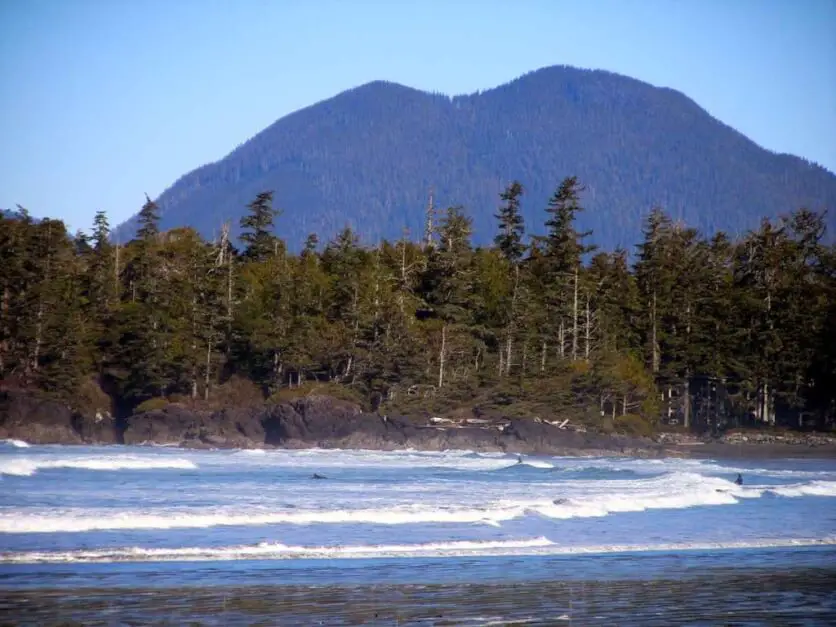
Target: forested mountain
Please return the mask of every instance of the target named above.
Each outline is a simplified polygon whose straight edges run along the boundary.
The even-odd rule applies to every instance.
[[[576,175],[585,182],[587,211],[580,218],[580,228],[594,230],[600,245],[630,247],[639,239],[642,221],[655,206],[709,234],[719,230],[738,235],[757,227],[760,219],[804,206],[815,211],[836,207],[836,175],[798,158],[770,153],[714,118],[683,94],[611,73],[551,66],[482,93],[453,97],[426,93],[392,83],[372,82],[282,118],[219,161],[186,174],[158,198],[163,229],[189,225],[208,238],[219,233],[222,222],[230,220],[236,237],[238,221],[247,203],[262,190],[275,190],[276,205],[284,211],[279,234],[297,251],[308,233],[316,232],[324,241],[350,225],[366,244],[400,237],[405,226],[416,239],[425,231],[424,213],[432,189],[436,206],[462,205],[472,218],[476,245],[491,242],[498,193],[514,178],[526,182],[527,193],[522,204],[523,217],[536,229],[542,226],[542,211],[553,189],[565,176]],[[135,219],[118,232],[122,242],[129,240],[137,224]]]
[[[825,243],[823,216],[801,208],[735,239],[718,232],[709,238],[657,209],[644,218],[634,265],[623,250],[595,249],[596,235],[580,227],[588,194],[574,176],[556,186],[531,238],[520,208],[528,190],[514,180],[497,196],[490,247],[473,247],[473,220],[455,205],[439,212],[423,242],[404,238],[364,247],[349,228],[324,243],[309,236],[299,254],[288,253],[285,241],[272,234],[284,230],[284,215],[277,218],[271,191],[257,193],[240,220],[240,247],[223,236],[209,242],[188,226],[161,232],[158,206],[149,199],[140,213],[138,235],[126,245],[113,244],[105,213],[96,214],[92,237],[68,234],[62,221],[0,217],[0,385],[40,390],[76,404],[86,383],[95,382],[129,408],[183,398],[208,403],[230,379],[253,382],[267,400],[318,383],[391,413],[417,407],[433,412],[474,405],[521,416],[567,415],[594,428],[647,432],[661,420],[707,430],[740,423],[833,428],[836,416],[836,246]]]

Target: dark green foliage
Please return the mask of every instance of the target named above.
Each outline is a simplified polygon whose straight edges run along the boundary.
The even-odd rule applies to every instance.
[[[313,234],[296,256],[273,233],[271,194],[258,195],[244,224],[247,247],[240,256],[225,236],[211,244],[189,227],[156,232],[154,203],[146,203],[143,235],[122,247],[111,243],[106,215],[97,212],[90,238],[69,235],[61,221],[34,221],[24,212],[0,221],[0,379],[73,400],[85,381],[100,380],[118,393],[119,403],[147,408],[149,398],[212,399],[218,385],[234,376],[276,401],[323,389],[386,411],[466,411],[478,404],[483,411],[518,416],[559,415],[601,429],[646,434],[662,421],[708,430],[742,423],[830,428],[836,420],[836,248],[825,243],[825,216],[802,209],[733,240],[720,233],[709,239],[657,209],[647,216],[633,269],[624,250],[594,253],[590,233],[575,226],[582,211],[582,186],[573,176],[560,183],[548,207],[547,231],[525,244],[518,202],[523,188],[515,181],[502,193],[495,248],[472,247],[473,219],[460,207],[450,207],[434,221],[431,244],[402,239],[367,248],[352,228],[345,227],[320,250]]]
[[[259,193],[254,201],[247,205],[249,213],[240,219],[241,234],[240,238],[245,246],[244,257],[253,261],[263,261],[276,253],[277,240],[273,233],[274,218],[279,215],[279,211],[273,208],[273,191]]]
[[[137,238],[144,241],[149,241],[155,238],[159,232],[159,209],[157,204],[149,198],[146,193],[146,203],[144,204],[137,217],[138,223],[138,228],[136,234]]]
[[[399,238],[405,226],[417,238],[424,230],[428,188],[432,188],[436,206],[465,205],[472,213],[475,245],[487,246],[496,234],[494,217],[499,178],[524,181],[527,190],[520,209],[530,232],[543,232],[543,209],[560,178],[575,173],[591,191],[584,200],[587,211],[578,218],[578,230],[594,230],[596,242],[606,250],[629,249],[641,239],[640,220],[650,206],[669,207],[673,216],[710,235],[721,229],[735,235],[757,227],[761,216],[774,217],[792,207],[836,207],[836,175],[799,158],[771,153],[714,118],[683,94],[612,73],[550,66],[498,87],[462,97],[430,94],[392,83],[372,82],[283,117],[221,159],[186,173],[159,197],[164,230],[188,224],[210,239],[222,221],[232,219],[234,226],[257,191],[276,189],[278,205],[292,209],[282,219],[282,234],[295,251],[312,230],[325,242],[332,238],[348,223],[360,234],[365,245]],[[137,227],[135,219],[118,232],[126,242]]]
[[[500,209],[496,217],[499,223],[499,232],[494,239],[494,243],[508,262],[515,265],[523,256],[525,249],[522,239],[524,232],[524,221],[521,214],[520,201],[524,191],[522,185],[517,181],[513,181],[500,196],[501,200],[505,203]]]

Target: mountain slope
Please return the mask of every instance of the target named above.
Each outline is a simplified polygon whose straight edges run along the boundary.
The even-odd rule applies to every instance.
[[[452,97],[425,93],[393,83],[372,82],[282,118],[225,157],[185,175],[159,197],[162,228],[190,225],[210,237],[224,220],[232,220],[234,233],[245,206],[260,190],[276,190],[276,205],[284,210],[276,231],[297,249],[308,232],[317,232],[323,240],[350,224],[366,242],[399,238],[406,226],[415,237],[422,233],[429,188],[433,188],[436,205],[463,204],[474,218],[476,243],[485,244],[493,238],[498,191],[516,177],[527,187],[523,208],[529,231],[540,231],[547,199],[564,176],[576,174],[587,187],[581,227],[594,229],[594,241],[607,248],[619,245],[631,247],[640,240],[641,218],[655,205],[709,233],[721,229],[736,233],[756,227],[760,218],[806,206],[816,211],[836,206],[836,175],[796,157],[771,153],[715,119],[683,94],[610,73],[558,66],[542,69],[499,87],[473,95]],[[133,233],[134,220],[119,228],[122,239]]]

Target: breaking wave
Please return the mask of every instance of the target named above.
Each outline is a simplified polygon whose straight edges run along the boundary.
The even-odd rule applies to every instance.
[[[668,552],[826,546],[836,545],[836,537],[817,539],[769,539],[735,542],[718,542],[674,543],[650,545],[606,545],[584,546],[561,545],[542,537],[518,540],[466,541],[415,544],[324,546],[297,546],[266,542],[255,545],[217,547],[151,548],[133,547],[110,549],[57,552],[25,552],[0,554],[0,563],[156,562],[167,561],[219,561],[261,559],[343,559],[494,556],[534,555],[547,556],[594,554]]]
[[[32,445],[22,440],[16,439],[6,439],[1,441],[2,443],[18,448],[28,448]]]
[[[191,460],[175,458],[168,459],[162,458],[136,457],[90,457],[88,458],[53,459],[6,458],[0,462],[0,474],[22,476],[32,476],[39,470],[61,468],[93,470],[98,471],[136,470],[165,469],[194,469],[198,467]]]
[[[559,519],[601,517],[616,513],[663,509],[683,509],[705,506],[733,505],[746,498],[758,498],[768,493],[784,497],[813,496],[836,496],[836,481],[820,481],[784,486],[739,486],[725,479],[689,473],[673,473],[638,481],[582,482],[581,493],[567,489],[563,495],[558,485],[552,498],[512,499],[467,505],[415,504],[395,504],[376,508],[312,509],[229,509],[225,510],[187,509],[155,511],[65,510],[59,513],[48,511],[0,512],[0,533],[29,533],[84,532],[99,530],[205,528],[224,526],[343,524],[399,525],[412,524],[477,524],[499,526],[504,522],[529,516]],[[596,491],[590,491],[592,484],[602,484]]]

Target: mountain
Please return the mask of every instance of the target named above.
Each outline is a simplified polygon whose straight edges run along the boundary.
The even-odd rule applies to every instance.
[[[714,118],[683,94],[613,73],[556,66],[534,71],[500,87],[469,95],[452,97],[427,93],[393,83],[375,81],[283,117],[219,161],[201,167],[183,176],[159,197],[162,229],[188,225],[210,238],[225,220],[231,220],[234,234],[245,207],[260,191],[275,190],[276,206],[284,211],[275,229],[296,250],[311,231],[326,239],[348,224],[368,243],[400,237],[406,226],[414,238],[422,235],[429,192],[432,188],[436,206],[463,205],[474,218],[475,242],[483,245],[493,239],[499,191],[516,178],[527,188],[523,208],[529,232],[541,232],[546,201],[564,176],[577,175],[586,186],[580,227],[594,229],[594,241],[607,249],[619,245],[630,248],[640,240],[642,219],[654,205],[708,233],[723,229],[735,235],[757,226],[762,216],[773,216],[804,206],[816,211],[836,206],[836,175],[797,157],[769,152]],[[124,240],[135,229],[135,217],[120,227],[117,235]],[[827,216],[832,231],[836,212]]]

